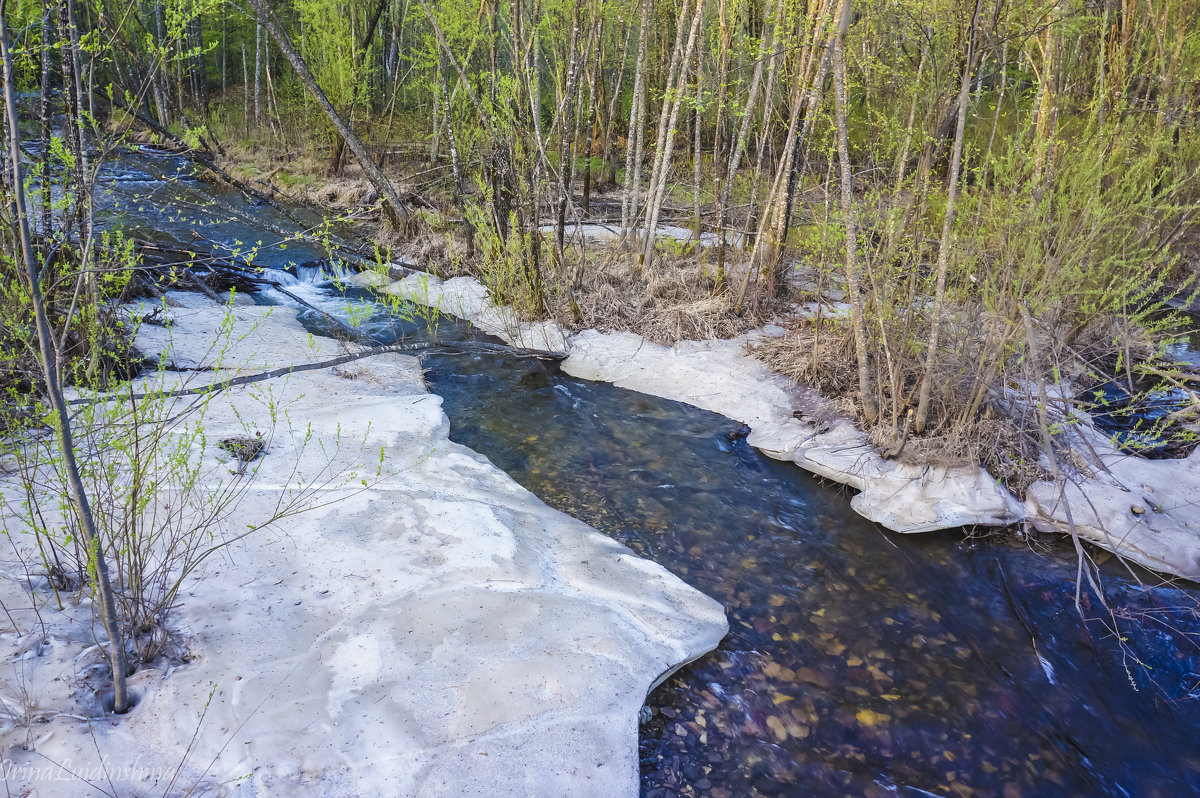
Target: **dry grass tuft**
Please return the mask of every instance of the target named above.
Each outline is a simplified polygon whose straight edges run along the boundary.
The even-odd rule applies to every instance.
[[[614,246],[602,250],[590,249],[586,252],[587,262],[580,266],[577,259],[573,265],[582,275],[573,285],[573,297],[580,313],[576,319],[562,301],[554,312],[560,319],[571,320],[572,326],[637,333],[654,342],[670,344],[685,340],[730,338],[760,327],[783,311],[788,303],[786,298],[771,296],[757,285],[751,287],[740,313],[737,312],[737,288],[740,283],[737,265],[730,266],[725,289],[719,292],[715,277],[715,253],[659,255],[649,275],[642,272],[634,254],[621,251]]]
[[[1019,497],[1034,482],[1049,477],[1039,462],[1039,445],[1036,436],[1013,419],[1003,416],[985,405],[984,412],[972,419],[962,419],[962,388],[951,381],[935,381],[933,422],[926,434],[918,436],[904,430],[908,410],[915,401],[915,381],[906,378],[896,415],[887,414],[866,431],[879,452],[894,453],[901,462],[946,466],[981,465]],[[809,320],[793,320],[787,335],[765,339],[750,349],[754,356],[776,372],[814,388],[861,425],[864,421],[859,402],[857,368],[853,339],[847,322],[825,317],[818,326]],[[904,374],[916,374],[921,364],[913,358],[900,364]]]
[[[857,396],[857,377],[853,339],[848,326],[838,320],[826,318],[819,327],[809,321],[797,319],[790,323],[787,335],[765,339],[750,349],[751,354],[770,368],[796,382],[805,383],[826,397]]]

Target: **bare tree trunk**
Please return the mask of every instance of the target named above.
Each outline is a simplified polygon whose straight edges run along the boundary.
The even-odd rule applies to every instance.
[[[718,0],[719,54],[717,77],[716,114],[714,124],[713,159],[713,168],[715,179],[715,188],[718,205],[717,214],[717,265],[715,279],[715,289],[718,293],[724,291],[726,282],[724,236],[721,198],[725,196],[726,162],[722,157],[722,150],[728,92],[727,85],[728,81],[731,40],[727,15],[728,11],[726,0]]]
[[[1043,65],[1040,77],[1035,124],[1037,155],[1035,171],[1039,178],[1044,177],[1049,183],[1053,162],[1053,144],[1052,140],[1056,127],[1058,106],[1057,101],[1058,75],[1061,57],[1061,38],[1057,33],[1058,8],[1061,4],[1061,0],[1044,16],[1045,34],[1045,42],[1042,46],[1043,54]]]
[[[52,421],[61,452],[72,503],[89,552],[95,563],[97,600],[100,618],[108,638],[108,655],[113,674],[114,697],[113,711],[120,714],[129,710],[124,643],[116,613],[116,607],[105,556],[87,494],[77,464],[68,409],[62,393],[61,375],[41,288],[41,278],[32,249],[21,166],[21,152],[17,110],[12,84],[12,62],[7,24],[4,17],[8,0],[0,0],[0,56],[3,60],[3,74],[10,166],[12,173],[12,212],[16,224],[24,278],[27,282],[34,311],[40,362],[52,411]]]
[[[695,95],[693,113],[694,117],[693,162],[693,178],[694,182],[693,199],[693,235],[696,251],[700,251],[702,228],[702,199],[701,195],[702,185],[702,123],[703,85],[700,68],[702,57],[698,52],[695,82]]]
[[[156,54],[150,66],[154,79],[156,108],[159,124],[164,127],[168,127],[170,120],[170,110],[172,101],[170,86],[169,66],[164,54]],[[152,0],[151,13],[151,23],[156,44],[161,48],[166,48],[166,35],[163,15],[162,0]]]
[[[256,52],[254,76],[254,119],[256,131],[260,126],[262,118],[260,98],[261,96],[261,67],[263,44],[262,38],[263,26],[260,21],[256,26],[256,36],[255,40]]]
[[[785,242],[789,229],[800,175],[807,170],[811,130],[824,92],[824,85],[832,50],[832,38],[822,48],[819,43],[825,40],[825,30],[826,20],[831,4],[830,0],[821,0],[810,18],[813,26],[810,62],[819,46],[822,54],[803,106],[804,122],[792,152],[785,207],[780,227],[781,240]]]
[[[435,75],[433,87],[433,100],[431,112],[431,118],[432,126],[429,163],[431,168],[436,168],[439,158],[441,131],[444,122],[439,119],[442,103],[440,93],[444,91],[445,81],[441,73],[442,69],[441,59],[437,58],[435,65]]]
[[[773,45],[766,58],[765,70],[767,78],[763,99],[762,121],[756,146],[754,170],[750,185],[751,189],[749,205],[743,230],[742,248],[756,248],[758,240],[758,226],[760,210],[758,206],[758,192],[761,180],[764,159],[768,144],[768,134],[771,127],[774,107],[775,86],[778,73],[779,47]],[[775,18],[774,29],[778,32],[783,24],[784,2],[779,2],[775,10]],[[776,32],[776,42],[780,38]]]
[[[929,340],[927,344],[925,368],[919,392],[918,406],[913,424],[915,432],[922,433],[927,425],[932,382],[932,375],[940,341],[941,320],[945,310],[945,296],[949,254],[951,245],[966,120],[974,55],[974,47],[981,0],[976,0],[975,8],[968,37],[968,47],[960,84],[957,121],[951,159],[947,201],[936,269],[936,291],[933,305]]]
[[[742,154],[744,150],[761,85],[764,70],[762,58],[757,58],[737,138],[732,142],[721,193],[718,199],[717,222],[717,244],[718,274],[724,276],[725,252],[726,246],[725,233],[728,222],[728,211],[733,182],[736,176]],[[774,27],[772,27],[764,48],[760,48],[760,52],[774,50]]]
[[[559,197],[557,207],[555,244],[560,266],[563,257],[566,215],[567,208],[570,203],[571,177],[573,170],[574,116],[577,84],[579,76],[581,55],[579,43],[582,20],[583,0],[576,0],[570,41],[563,103],[559,116]]]
[[[791,103],[791,109],[783,156],[776,170],[776,177],[761,209],[761,216],[756,233],[756,241],[750,265],[758,264],[760,268],[748,270],[747,277],[760,275],[768,280],[770,292],[775,293],[781,286],[780,253],[786,238],[791,208],[791,199],[797,173],[798,151],[806,140],[813,118],[811,111],[806,113],[803,132],[797,133],[801,113],[808,105],[815,106],[819,100],[819,87],[823,84],[831,47],[821,48],[822,56],[820,60],[814,59],[816,48],[809,48],[807,60],[803,60],[798,74],[794,79],[796,84]],[[824,35],[824,27],[821,23],[828,9],[823,7],[815,8],[814,33]],[[738,301],[739,309],[744,298],[744,289]]]
[[[407,226],[409,219],[408,207],[400,198],[391,182],[381,170],[356,134],[340,117],[316,81],[306,64],[298,55],[286,34],[279,26],[269,11],[264,0],[250,0],[258,19],[260,26],[265,27],[307,90],[313,97],[350,148],[362,167],[364,174],[385,201],[385,211],[396,220]]]
[[[841,198],[846,236],[845,266],[857,362],[859,390],[865,419],[868,424],[874,424],[879,415],[869,363],[869,354],[863,313],[857,251],[857,230],[853,206],[852,177],[848,153],[848,137],[846,115],[847,102],[845,80],[844,43],[849,24],[851,0],[842,0],[834,38],[833,57],[836,128],[841,181]]]
[[[245,44],[243,41],[242,46],[243,86],[244,122],[244,129],[246,138],[249,138],[250,132],[250,85],[248,75],[248,70],[247,57]]]
[[[602,9],[598,3],[593,12],[593,33],[591,37],[588,52],[596,52],[592,67],[589,83],[586,126],[587,130],[584,142],[584,153],[585,163],[583,181],[583,195],[582,214],[585,218],[589,215],[592,183],[592,160],[598,121],[599,91],[604,59],[603,38],[603,22]]]
[[[50,98],[51,39],[53,35],[53,19],[50,0],[44,0],[42,18],[42,38],[39,109],[40,107],[41,169],[42,190],[41,197],[41,233],[47,239],[52,235],[51,163],[51,130],[52,112]]]
[[[686,92],[688,71],[696,45],[698,32],[702,23],[704,0],[697,0],[687,45],[679,66],[677,82],[674,89],[674,97],[665,129],[660,125],[661,138],[666,138],[659,142],[660,155],[657,159],[655,173],[651,183],[651,193],[648,197],[645,234],[639,265],[648,270],[652,264],[656,232],[661,206],[665,197],[667,180],[680,108]]]
[[[266,58],[263,65],[267,88],[266,106],[268,122],[273,132],[286,147],[287,141],[286,132],[283,125],[271,72],[270,58]],[[274,108],[274,118],[270,115]],[[264,54],[267,49],[264,42]]]
[[[604,165],[603,182],[608,186],[615,186],[616,180],[616,164],[615,149],[613,140],[617,115],[616,110],[620,102],[629,44],[633,29],[631,25],[626,35],[620,59],[617,75],[614,83],[606,117],[606,122],[604,136],[604,152],[603,157]],[[603,72],[601,72],[601,88],[604,88]]]
[[[666,140],[670,138],[670,146],[673,146],[673,135],[668,136],[668,127],[675,128],[671,113],[678,108],[672,101],[678,74],[686,71],[686,65],[680,70],[683,35],[687,21],[686,12],[689,5],[685,2],[681,7],[678,17],[675,41],[672,51],[666,79],[663,85],[664,93],[655,142],[655,156],[649,185],[647,189],[647,203],[645,209],[645,225],[641,234],[641,253],[639,257],[639,265],[645,265],[646,249],[653,245],[655,229],[648,219],[654,212],[653,207],[658,191],[658,184],[663,163],[663,157],[667,152],[668,144]]]
[[[194,73],[198,91],[198,101],[203,119],[207,121],[210,114],[210,102],[208,86],[208,77],[206,68],[204,48],[203,25],[199,16],[191,23],[194,53],[193,57]]]
[[[462,196],[464,181],[464,176],[451,114],[450,98],[451,94],[447,85],[443,84],[441,96],[442,100],[442,107],[449,145],[454,182],[453,197],[456,208],[461,212],[463,209]],[[440,75],[445,76],[445,70],[439,70]]]
[[[60,68],[63,84],[62,94],[66,119],[63,132],[73,161],[69,168],[75,187],[74,203],[71,209],[71,216],[77,230],[82,229],[84,222],[84,178],[86,166],[81,160],[83,149],[81,138],[84,121],[77,91],[78,78],[75,46],[78,40],[77,31],[73,31],[67,1],[63,0],[59,6],[59,30],[62,36],[60,48]]]
[[[641,0],[642,6],[638,52],[627,142],[625,184],[622,203],[621,240],[626,241],[632,233],[631,226],[638,213],[638,200],[646,110],[645,85],[645,65],[649,31],[649,17],[653,0]]]

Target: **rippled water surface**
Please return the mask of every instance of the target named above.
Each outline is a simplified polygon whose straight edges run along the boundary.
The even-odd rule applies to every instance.
[[[1070,548],[998,537],[967,540],[961,532],[905,537],[886,532],[851,512],[846,491],[821,484],[793,466],[769,460],[746,446],[744,428],[703,410],[565,376],[536,360],[489,353],[426,356],[431,389],[443,397],[454,440],[481,452],[548,503],[597,527],[724,603],[732,630],[719,649],[679,672],[649,697],[641,732],[642,790],[645,795],[988,796],[1177,796],[1200,793],[1200,628],[1185,611],[1200,595],[1194,588],[1145,587],[1111,562],[1104,567],[1108,609],[1085,590],[1082,622],[1073,603],[1075,560]],[[178,170],[178,159],[141,155],[118,168],[112,207],[145,237],[188,244],[194,231],[226,248],[274,238],[222,210],[204,207],[209,188],[188,177],[162,184],[163,165]],[[290,285],[337,318],[370,318],[358,332],[378,342],[427,334],[419,320],[397,321],[359,292],[339,292],[317,272]],[[259,256],[272,267],[322,256],[320,247],[294,246]],[[288,220],[225,191],[219,198],[243,214],[269,213],[277,225]],[[443,321],[435,335],[448,342],[474,335],[464,324]],[[329,329],[329,318],[305,309],[302,318],[315,330]],[[263,294],[263,301],[291,303],[289,297]]]
[[[1181,795],[1200,789],[1200,711],[1196,699],[1200,652],[1183,631],[1200,631],[1178,608],[1196,602],[1195,591],[1160,589],[1147,592],[1112,568],[1106,569],[1112,618],[1085,596],[1092,622],[1083,625],[1072,603],[1075,562],[1061,546],[1045,550],[951,533],[908,537],[891,534],[853,514],[843,491],[820,484],[793,466],[771,461],[748,447],[737,424],[694,408],[548,372],[539,365],[492,357],[431,359],[433,390],[444,397],[455,440],[482,452],[549,503],[614,536],[726,604],[732,632],[718,650],[676,675],[650,697],[651,718],[642,728],[643,793],[650,795]],[[1109,629],[1114,625],[1128,638],[1122,646]]]

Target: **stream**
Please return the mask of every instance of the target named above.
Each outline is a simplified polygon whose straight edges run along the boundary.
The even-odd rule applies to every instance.
[[[453,440],[482,453],[545,502],[605,532],[725,604],[732,630],[718,649],[681,670],[649,696],[640,721],[642,795],[979,796],[1175,796],[1200,793],[1200,623],[1186,611],[1200,600],[1198,587],[1162,586],[1156,576],[1108,562],[1103,567],[1106,606],[1085,590],[1082,620],[1074,605],[1076,561],[1070,545],[1019,539],[1008,532],[970,537],[961,530],[913,536],[892,534],[852,513],[848,490],[820,482],[793,465],[770,460],[747,445],[743,426],[694,407],[568,376],[540,361],[506,353],[434,354],[423,358],[430,389],[443,398]],[[330,279],[321,247],[295,243],[275,249],[279,236],[254,227],[254,217],[294,226],[283,214],[227,189],[198,181],[182,157],[135,151],[106,166],[102,214],[142,239],[206,251],[264,245],[254,262],[277,269],[279,283],[336,318],[356,321],[355,334],[366,341],[487,339],[461,321],[442,317],[429,326],[415,313],[394,314],[362,291]],[[313,332],[328,332],[330,318],[301,307],[301,319]],[[255,301],[300,307],[288,297],[267,289]]]

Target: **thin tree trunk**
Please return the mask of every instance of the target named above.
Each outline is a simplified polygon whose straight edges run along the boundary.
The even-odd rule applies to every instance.
[[[52,411],[52,421],[61,452],[71,498],[85,543],[95,561],[96,591],[101,621],[108,638],[108,655],[113,674],[114,697],[113,710],[120,715],[129,709],[124,644],[116,613],[116,607],[105,556],[87,494],[77,465],[69,414],[62,392],[61,375],[53,345],[53,337],[41,290],[41,280],[32,249],[21,169],[21,152],[17,109],[12,85],[13,71],[7,24],[4,17],[8,0],[0,0],[0,56],[3,60],[3,76],[10,162],[12,173],[12,212],[16,225],[24,277],[28,284],[35,317],[40,362]]]
[[[698,53],[695,81],[695,95],[693,112],[694,118],[693,161],[693,178],[694,182],[693,197],[693,235],[696,251],[700,251],[702,228],[702,149],[702,124],[703,84],[699,68],[703,57]]]
[[[193,60],[193,69],[198,92],[197,100],[204,120],[208,120],[210,113],[210,108],[207,71],[205,60],[203,28],[202,18],[198,17],[191,23],[194,53]]]
[[[1050,182],[1053,162],[1053,145],[1052,138],[1056,128],[1057,116],[1058,74],[1061,57],[1061,38],[1057,34],[1058,7],[1061,1],[1044,17],[1045,31],[1045,42],[1042,46],[1043,60],[1036,111],[1035,127],[1037,159],[1035,165],[1035,172],[1038,177]]]
[[[680,71],[682,53],[683,35],[686,26],[688,5],[686,1],[681,7],[678,17],[676,34],[666,78],[663,85],[664,93],[655,142],[655,156],[649,185],[647,189],[645,213],[645,225],[641,233],[641,253],[639,257],[639,265],[645,266],[646,249],[653,245],[656,229],[649,223],[649,218],[653,213],[653,207],[663,166],[663,159],[668,147],[666,139],[670,138],[673,147],[673,135],[668,136],[668,127],[673,128],[675,123],[671,116],[676,107],[672,101],[678,75],[686,70],[686,63]]]
[[[243,41],[241,49],[242,55],[243,77],[244,123],[244,129],[247,140],[250,134],[250,84],[248,74],[248,70],[247,57],[245,44]]]
[[[751,189],[749,205],[743,230],[743,248],[756,248],[758,236],[757,228],[759,219],[758,194],[765,155],[768,145],[768,134],[773,118],[775,86],[778,73],[779,46],[772,46],[766,59],[765,69],[767,80],[764,92],[762,118],[756,148],[754,169],[750,184]],[[782,1],[776,6],[774,29],[778,31],[783,23],[784,5]],[[774,39],[778,42],[779,37],[777,32]]]
[[[169,63],[166,59],[165,52],[167,45],[162,0],[152,0],[152,22],[154,29],[155,43],[164,51],[154,56],[153,71],[155,75],[156,93],[156,102],[160,125],[168,128],[170,120],[170,111],[173,100],[171,94],[169,68]]]
[[[453,198],[455,206],[461,214],[463,210],[462,197],[464,178],[456,137],[451,116],[450,95],[449,86],[443,85],[442,97],[443,113],[447,131],[447,135],[450,151],[452,169],[454,180]],[[439,70],[439,74],[445,75],[444,70]]]
[[[272,78],[270,59],[266,58],[263,65],[267,88],[266,106],[268,122],[273,132],[286,147],[287,143],[286,131],[284,129]],[[270,116],[274,108],[274,117]],[[266,48],[264,44],[264,52]]]
[[[726,248],[725,233],[728,222],[728,212],[733,182],[736,176],[751,124],[761,86],[763,73],[763,58],[757,58],[743,114],[742,122],[736,140],[732,141],[721,194],[718,199],[717,222],[717,245],[718,273],[724,276],[725,252]],[[760,48],[760,55],[763,50],[769,51],[774,49],[774,27],[771,28],[765,48]]]
[[[724,237],[721,198],[725,196],[725,183],[727,172],[727,163],[723,156],[723,140],[728,92],[728,80],[731,40],[727,15],[727,0],[718,0],[719,54],[717,79],[716,117],[714,123],[713,160],[713,169],[716,182],[715,189],[718,204],[717,217],[718,254],[715,281],[715,290],[719,293],[724,291],[726,282]]]
[[[39,108],[40,112],[40,131],[42,155],[41,160],[41,235],[48,240],[52,232],[51,161],[51,132],[52,112],[50,100],[50,89],[51,43],[53,26],[50,0],[44,0],[42,18],[42,40]]]
[[[632,233],[631,226],[638,213],[638,195],[640,187],[641,167],[646,110],[645,65],[649,32],[649,16],[654,0],[641,0],[642,6],[638,52],[627,142],[625,184],[622,202],[621,241],[626,241]]]
[[[65,122],[64,131],[67,147],[71,153],[73,162],[68,169],[75,187],[74,203],[71,209],[71,217],[77,231],[83,227],[84,185],[84,165],[80,159],[83,149],[81,138],[83,119],[77,93],[77,75],[74,45],[77,39],[73,34],[67,3],[63,0],[59,7],[59,29],[63,37],[60,46],[60,69],[63,85],[62,95],[64,102]]]
[[[919,391],[918,405],[913,425],[918,434],[923,433],[927,425],[934,366],[940,343],[941,320],[945,310],[946,283],[961,165],[961,161],[974,55],[974,47],[981,0],[976,0],[975,8],[968,37],[968,47],[960,85],[955,135],[951,157],[948,194],[936,268],[936,289],[932,312],[930,334],[926,351],[925,368]]]
[[[697,36],[703,17],[704,0],[697,0],[686,48],[681,60],[669,118],[662,137],[666,140],[659,142],[660,154],[651,184],[652,195],[648,195],[646,227],[642,253],[638,264],[644,269],[649,269],[652,263],[657,226],[662,204],[665,197],[667,180],[674,143],[679,113],[687,85],[687,75],[697,41]]]
[[[861,287],[857,250],[857,231],[853,205],[852,178],[848,152],[848,136],[846,114],[847,101],[845,79],[844,43],[849,24],[851,0],[842,0],[834,40],[833,55],[835,106],[838,156],[841,180],[841,199],[846,237],[845,264],[857,363],[859,390],[866,424],[874,424],[879,415],[869,363],[869,354],[863,315]]]
[[[262,118],[260,96],[261,98],[261,67],[263,44],[262,38],[263,26],[260,21],[256,26],[256,37],[255,41],[256,51],[254,78],[254,119],[256,131],[260,126]]]
[[[581,53],[579,43],[582,20],[583,0],[576,0],[574,11],[574,21],[571,32],[563,103],[559,116],[559,197],[557,207],[555,236],[556,252],[561,266],[563,257],[566,215],[567,208],[570,203],[571,179],[573,168],[574,115],[576,87],[580,70]]]
[[[443,91],[445,82],[441,73],[442,71],[441,59],[437,58],[435,65],[435,76],[433,88],[433,102],[431,115],[432,127],[430,151],[430,167],[436,167],[439,157],[441,131],[443,123],[439,120],[442,103],[440,95]]]
[[[616,110],[620,102],[629,44],[633,30],[631,25],[626,35],[619,63],[617,75],[614,83],[606,117],[606,123],[604,135],[604,150],[603,159],[605,166],[603,181],[609,187],[616,186],[616,163],[615,149],[613,140],[617,115]],[[601,87],[604,87],[602,70],[601,75]]]
[[[588,93],[587,130],[584,150],[585,164],[583,182],[583,198],[582,213],[585,218],[589,215],[592,183],[592,160],[598,123],[599,91],[604,59],[603,40],[603,23],[602,8],[598,3],[593,12],[594,33],[589,48],[589,53],[598,48],[592,67]]]
[[[824,47],[820,47],[821,58],[818,63],[815,76],[811,80],[807,97],[804,102],[803,112],[804,116],[803,124],[793,151],[787,190],[786,201],[780,226],[781,240],[785,243],[789,229],[800,175],[807,171],[810,146],[810,135],[817,111],[824,93],[824,84],[827,73],[832,50],[831,38]],[[825,39],[825,26],[831,0],[822,0],[811,18],[813,23],[812,53],[820,46],[820,42]]]

